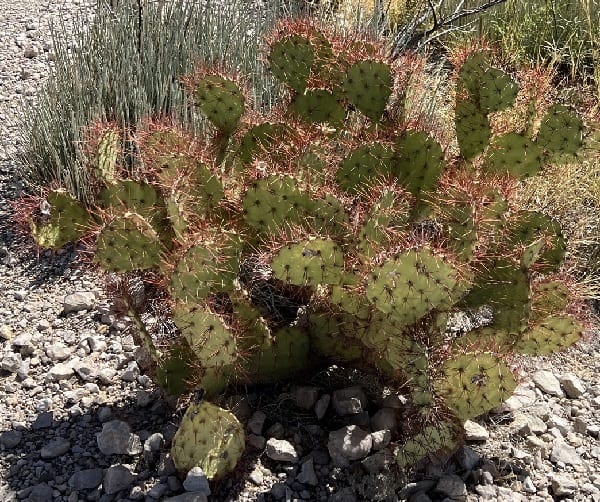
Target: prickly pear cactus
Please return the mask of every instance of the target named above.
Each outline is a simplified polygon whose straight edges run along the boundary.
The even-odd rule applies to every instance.
[[[179,396],[201,388],[209,399],[233,385],[280,381],[334,363],[381,375],[389,385],[404,389],[417,420],[410,436],[399,437],[398,465],[405,468],[459,443],[463,420],[491,411],[512,394],[517,380],[506,359],[513,353],[544,354],[573,345],[584,333],[573,288],[557,275],[567,247],[557,222],[542,213],[521,209],[513,195],[521,178],[543,174],[545,164],[561,155],[573,155],[581,144],[581,120],[563,105],[540,113],[538,131],[498,130],[498,114],[511,112],[519,92],[518,82],[495,65],[492,53],[473,53],[457,72],[455,122],[459,153],[435,134],[435,124],[402,121],[397,112],[409,90],[382,46],[359,38],[345,39],[304,21],[285,21],[269,38],[268,66],[287,92],[278,107],[267,114],[250,106],[254,101],[236,79],[218,71],[202,69],[187,80],[188,88],[210,125],[205,135],[195,137],[167,124],[148,123],[137,128],[140,167],[137,176],[122,180],[112,167],[114,142],[107,136],[102,169],[105,182],[87,215],[64,194],[53,195],[54,207],[44,231],[60,235],[51,240],[34,227],[39,244],[54,248],[77,238],[88,219],[98,235],[93,248],[94,261],[105,271],[150,274],[155,303],[165,305],[174,321],[174,336],[161,342],[161,350],[152,350],[158,383],[168,392]],[[199,464],[211,479],[221,477],[234,467],[243,449],[243,429],[231,414],[205,401],[190,406],[175,438],[172,454],[180,471]],[[457,335],[447,324],[455,313],[485,307],[494,313],[488,326]],[[130,306],[146,348],[157,342],[144,328],[140,316]]]
[[[182,472],[186,472],[196,466],[200,466],[209,480],[222,478],[234,469],[244,450],[245,440],[244,429],[242,425],[232,413],[205,401],[200,404],[193,404],[189,406],[173,439],[172,456],[176,468]]]

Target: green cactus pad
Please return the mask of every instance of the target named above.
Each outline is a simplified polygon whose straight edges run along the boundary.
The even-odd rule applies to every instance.
[[[495,112],[504,110],[510,107],[514,104],[518,91],[518,86],[510,77],[500,70],[494,68],[490,68],[481,75],[481,79],[479,83],[479,101],[480,109],[485,113]]]
[[[373,121],[377,122],[381,120],[382,116],[392,92],[393,80],[390,65],[372,60],[365,60],[354,64],[349,68],[344,81],[344,89],[347,99],[362,113]]]
[[[515,350],[520,353],[531,355],[547,355],[566,348],[572,345],[581,339],[583,332],[583,328],[578,321],[569,316],[552,316],[544,319],[525,330],[520,334],[520,338],[515,346]]]
[[[273,232],[285,224],[297,223],[303,221],[313,208],[314,203],[310,197],[298,189],[296,180],[288,176],[280,176],[274,175],[264,179],[256,180],[249,188],[243,198],[244,219],[251,226],[260,232]]]
[[[438,180],[443,168],[443,153],[440,145],[428,135],[422,132],[408,130],[396,143],[393,170],[400,183],[404,185],[409,192],[418,197],[423,192],[433,190],[437,185]]]
[[[318,238],[284,246],[274,257],[271,264],[274,277],[285,282],[296,285],[308,285],[314,287],[320,284],[339,284],[342,280],[343,275],[344,257],[341,249],[338,244],[331,240]]]
[[[511,371],[503,361],[493,355],[485,353],[457,355],[445,362],[442,368],[442,376],[436,382],[436,389],[439,394],[444,397],[446,404],[460,420],[465,420],[476,417],[495,408],[512,395],[517,383]]]
[[[200,466],[209,480],[222,478],[229,473],[233,471],[244,450],[245,444],[244,426],[237,420],[234,414],[208,402],[204,401],[199,404],[191,404],[188,408],[174,437],[171,453],[175,466],[179,472],[185,473],[194,467]]]
[[[327,123],[333,126],[341,124],[345,117],[345,110],[338,102],[331,92],[324,89],[312,89],[296,96],[290,107],[291,112],[302,120],[308,123]]]
[[[536,175],[541,169],[543,165],[543,152],[535,143],[521,135],[516,133],[507,133],[493,138],[485,158],[486,166],[491,172],[502,174],[507,173],[520,179]]]
[[[190,389],[190,382],[193,376],[192,365],[195,357],[188,344],[184,339],[180,344],[176,345],[169,350],[168,355],[164,358],[156,369],[156,377],[159,385],[163,389],[170,395],[175,396],[179,396]]]
[[[471,160],[484,151],[488,144],[491,136],[491,129],[488,117],[474,104],[468,101],[457,101],[455,111],[455,122],[456,134],[461,154],[467,160]]]
[[[240,159],[244,164],[248,164],[263,152],[267,151],[274,142],[282,140],[288,132],[288,125],[277,123],[266,122],[252,127],[246,132],[242,138],[237,152]]]
[[[532,310],[532,321],[537,321],[549,316],[563,313],[568,306],[571,295],[569,289],[564,283],[556,281],[551,281],[536,284],[533,289]]]
[[[423,430],[406,441],[400,444],[396,453],[396,460],[400,469],[404,469],[415,465],[426,458],[439,452],[452,450],[458,445],[458,433],[454,424],[442,422],[440,425],[432,425],[426,426]]]
[[[449,246],[456,254],[458,258],[465,261],[469,261],[473,259],[475,245],[477,241],[477,235],[473,215],[473,208],[469,205],[466,204],[462,205],[447,205],[442,208],[442,223],[446,229],[449,239]]]
[[[292,35],[273,44],[268,59],[271,71],[274,77],[291,88],[298,93],[303,93],[310,75],[314,59],[314,51],[310,41],[303,37],[298,35]]]
[[[486,326],[468,332],[458,338],[455,342],[453,346],[456,350],[467,351],[491,351],[499,353],[505,353],[513,351],[518,338],[515,333],[510,333],[503,329]]]
[[[329,298],[330,302],[344,312],[355,316],[359,319],[366,320],[370,317],[371,311],[370,305],[363,296],[342,286],[334,285],[331,289],[331,294]]]
[[[571,155],[576,154],[583,144],[583,121],[566,107],[561,105],[555,105],[549,109],[542,121],[538,134],[536,142],[540,148],[553,154]]]
[[[351,193],[355,193],[360,190],[365,188],[366,185],[374,183],[390,173],[392,165],[393,150],[389,147],[380,143],[372,143],[357,148],[348,154],[342,161],[339,169],[336,174],[336,180],[341,188]]]
[[[256,349],[255,354],[244,364],[251,377],[251,382],[276,382],[307,368],[310,343],[308,334],[305,330],[295,327],[286,327],[275,332],[273,338]]]
[[[239,264],[238,251],[235,246],[211,246],[206,243],[201,243],[190,248],[179,262],[171,278],[171,293],[176,300],[191,302],[204,299],[211,293],[230,291],[239,272]]]
[[[348,224],[348,216],[342,203],[332,195],[326,193],[321,199],[317,199],[313,201],[312,207],[308,213],[306,218],[309,223],[311,228],[320,233],[335,235],[339,235],[346,231]]]
[[[525,247],[522,263],[527,269],[535,263],[540,268],[547,272],[557,270],[563,262],[566,250],[566,242],[562,234],[559,222],[539,212],[533,211],[523,211],[519,215],[508,240],[513,245],[521,245]]]
[[[348,362],[357,360],[363,358],[364,346],[359,340],[365,332],[366,326],[365,322],[360,322],[357,317],[350,315],[333,316],[325,313],[310,313],[308,320],[308,329],[310,336],[310,342],[311,350],[318,354],[326,356],[335,360]]]
[[[481,273],[477,274],[472,288],[465,299],[465,305],[474,308],[489,304],[494,309],[492,327],[504,329],[509,332],[518,331],[530,316],[529,287],[529,279],[526,273],[511,262],[506,260],[498,259],[482,265]]]
[[[191,198],[190,205],[197,213],[206,213],[212,211],[224,197],[224,189],[221,181],[204,163],[196,162],[191,177],[189,186],[183,188],[184,191],[188,192]]]
[[[88,214],[84,208],[75,198],[65,191],[55,190],[48,193],[45,200],[50,212],[38,219],[30,219],[29,224],[32,237],[38,246],[47,249],[59,249],[65,245],[79,239],[87,230],[90,222]]]
[[[98,198],[100,203],[104,208],[125,209],[139,214],[143,216],[149,216],[159,202],[158,194],[152,185],[131,180],[121,180],[100,191]]]
[[[195,98],[201,110],[216,128],[222,131],[226,134],[230,134],[235,130],[244,111],[244,96],[235,82],[226,78],[216,75],[211,75],[204,78],[198,82],[195,92]]]
[[[175,235],[178,239],[183,240],[185,232],[188,227],[188,222],[185,213],[185,198],[183,194],[179,193],[173,193],[164,199],[165,207],[168,219]]]
[[[489,66],[490,54],[484,51],[478,51],[469,56],[462,65],[459,72],[457,84],[457,90],[460,92],[466,91],[470,99],[478,101],[481,81],[486,70]]]
[[[159,265],[161,258],[161,249],[159,235],[145,218],[135,213],[125,213],[115,219],[103,228],[98,237],[96,248],[95,260],[104,270],[114,272],[125,272],[135,270],[141,270],[153,268]]]
[[[399,323],[410,324],[423,316],[434,308],[447,308],[457,301],[457,290],[460,286],[457,272],[453,266],[427,249],[406,251],[384,264],[374,269],[367,279],[366,290],[366,295],[369,301],[379,310],[384,313],[393,315]]]
[[[237,346],[235,336],[228,328],[220,317],[203,308],[192,304],[180,303],[175,306],[173,314],[174,321],[204,368],[220,368],[232,366],[238,356]]]
[[[95,161],[95,176],[105,184],[110,184],[115,181],[117,174],[117,161],[120,150],[120,139],[117,133],[111,129],[107,129],[102,135],[98,144]]]

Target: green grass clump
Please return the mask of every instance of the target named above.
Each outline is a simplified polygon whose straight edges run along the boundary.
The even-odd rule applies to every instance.
[[[27,109],[19,125],[24,148],[18,155],[19,175],[29,187],[38,187],[54,182],[64,187],[81,200],[89,200],[90,188],[83,153],[79,147],[83,140],[83,128],[97,118],[105,118],[126,127],[135,126],[144,117],[170,115],[186,127],[197,129],[200,123],[191,103],[182,90],[180,77],[190,72],[198,63],[223,64],[228,70],[251,76],[248,85],[256,90],[257,99],[268,106],[274,98],[274,88],[262,66],[259,49],[261,36],[279,16],[293,9],[284,0],[249,6],[244,0],[177,0],[166,2],[143,2],[140,13],[137,2],[129,0],[119,2],[99,2],[92,21],[82,15],[78,18],[72,31],[63,24],[54,26],[53,33],[55,57],[54,73],[40,94],[37,104]]]

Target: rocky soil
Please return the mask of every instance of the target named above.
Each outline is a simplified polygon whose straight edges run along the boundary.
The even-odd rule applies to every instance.
[[[600,339],[593,336],[566,354],[523,362],[523,381],[512,398],[495,413],[465,425],[468,441],[451,457],[431,462],[416,471],[402,474],[395,470],[389,432],[402,426],[395,417],[404,404],[402,396],[383,396],[367,379],[335,370],[311,377],[302,387],[279,386],[249,390],[227,401],[248,427],[248,450],[237,472],[226,481],[210,486],[199,468],[178,477],[167,452],[182,410],[170,408],[138,364],[138,350],[123,321],[110,315],[99,277],[78,269],[76,251],[36,255],[9,224],[10,203],[20,191],[11,156],[19,146],[12,121],[35,96],[53,66],[49,23],[61,17],[68,23],[73,15],[91,13],[91,5],[75,0],[59,5],[55,1],[18,0],[0,3],[0,135],[6,148],[0,151],[0,407],[0,501],[36,501],[123,500],[306,501],[451,500],[504,500],[508,501],[585,500],[600,501]]]

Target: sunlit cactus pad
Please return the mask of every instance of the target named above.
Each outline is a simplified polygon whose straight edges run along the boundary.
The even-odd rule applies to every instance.
[[[189,406],[173,439],[171,454],[177,470],[185,473],[196,466],[200,466],[209,480],[222,478],[234,469],[243,452],[245,444],[244,427],[232,413],[203,400],[202,404],[193,404]]]

